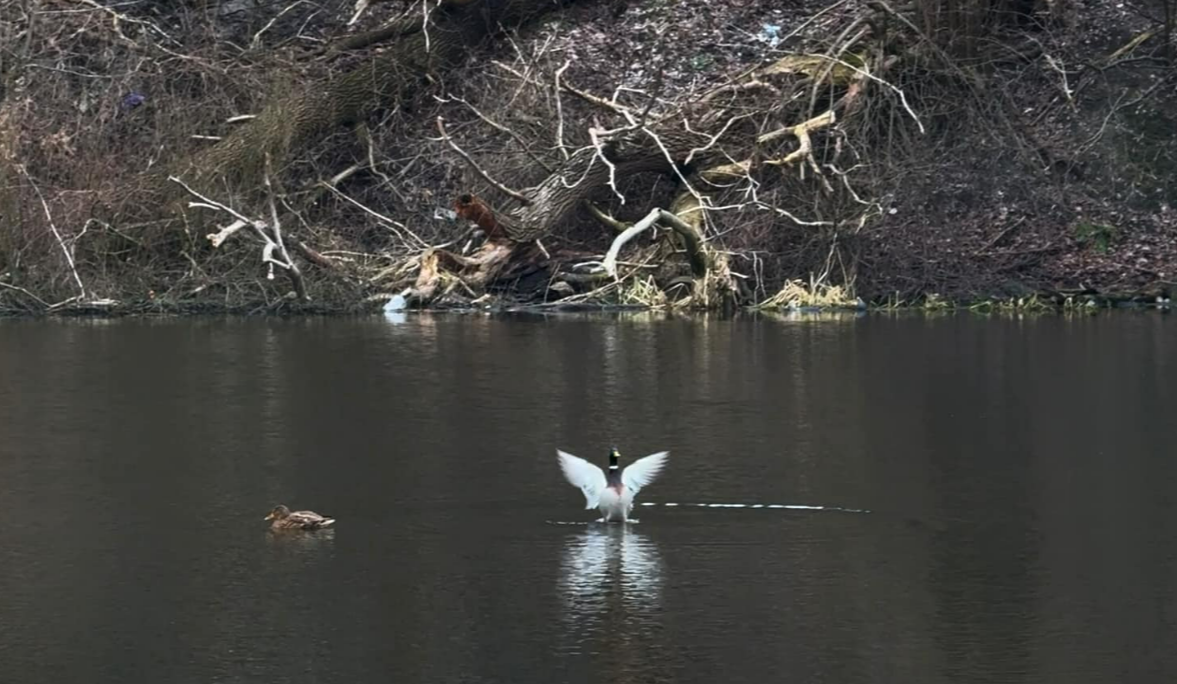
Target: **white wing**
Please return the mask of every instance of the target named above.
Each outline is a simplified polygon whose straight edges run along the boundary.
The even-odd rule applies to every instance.
[[[622,483],[636,496],[640,489],[650,484],[661,471],[665,464],[669,452],[664,451],[649,455],[633,462],[623,470],[621,475]]]
[[[560,465],[564,475],[569,483],[581,489],[586,499],[586,510],[598,507],[599,498],[607,485],[605,474],[599,467],[573,455],[557,450]]]

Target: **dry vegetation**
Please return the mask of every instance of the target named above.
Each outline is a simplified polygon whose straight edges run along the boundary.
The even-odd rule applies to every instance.
[[[955,298],[1166,294],[1177,270],[1174,7],[1172,0],[1133,0],[1115,7],[1093,0],[878,1],[656,0],[615,2],[529,0],[257,1],[0,0],[0,88],[0,309],[22,311],[350,310],[401,292],[415,305],[632,303],[672,307],[843,305],[938,295]]]

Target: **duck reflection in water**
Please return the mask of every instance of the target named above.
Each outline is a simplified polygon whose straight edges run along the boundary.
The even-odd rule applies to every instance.
[[[278,530],[268,529],[265,534],[268,545],[273,548],[287,550],[299,554],[319,553],[334,547],[335,529],[324,529],[311,534],[287,530]]]
[[[559,590],[569,617],[576,621],[596,621],[609,612],[624,618],[625,614],[654,614],[660,606],[663,577],[661,559],[656,546],[650,539],[634,531],[630,525],[589,524],[584,533],[571,536],[566,541],[560,575]]]

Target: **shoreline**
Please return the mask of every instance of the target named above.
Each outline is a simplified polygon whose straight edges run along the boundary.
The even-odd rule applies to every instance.
[[[759,305],[709,309],[667,306],[580,302],[563,304],[559,302],[535,303],[503,302],[485,305],[447,304],[384,310],[385,297],[369,297],[356,302],[332,304],[302,304],[286,298],[277,302],[249,302],[228,305],[203,302],[164,304],[149,301],[125,303],[102,300],[93,303],[71,304],[47,310],[29,310],[0,306],[0,319],[15,320],[146,318],[265,317],[289,318],[306,317],[338,317],[376,315],[442,314],[535,315],[566,314],[620,314],[653,313],[690,317],[753,315],[789,315],[804,316],[834,314],[859,315],[886,313],[970,313],[978,315],[1005,314],[1091,314],[1115,311],[1153,311],[1168,314],[1173,305],[1168,297],[1137,294],[1120,295],[1040,293],[1020,298],[984,298],[952,300],[932,295],[909,301],[892,298],[854,304],[816,305],[795,304],[775,306]]]

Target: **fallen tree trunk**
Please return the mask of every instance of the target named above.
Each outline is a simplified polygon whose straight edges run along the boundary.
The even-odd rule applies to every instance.
[[[595,218],[621,231],[600,266],[605,274],[618,282],[617,262],[620,249],[634,237],[658,224],[671,230],[671,249],[677,241],[691,269],[685,281],[693,285],[689,305],[705,307],[734,304],[746,295],[726,256],[707,245],[706,228],[708,213],[716,211],[715,203],[697,188],[718,188],[731,179],[746,180],[749,188],[758,183],[752,177],[769,169],[810,168],[827,192],[834,192],[814,155],[813,135],[833,127],[842,113],[855,109],[871,80],[882,82],[869,65],[859,68],[833,57],[789,56],[751,73],[725,89],[758,88],[780,95],[778,90],[758,79],[799,77],[803,82],[836,84],[844,92],[829,101],[825,111],[766,133],[758,132],[747,115],[733,114],[711,101],[723,88],[691,105],[646,121],[644,114],[569,88],[574,93],[625,118],[628,124],[610,131],[589,129],[592,144],[576,151],[526,195],[510,189],[488,175],[471,156],[450,140],[439,121],[441,135],[486,181],[521,205],[511,210],[498,210],[471,196],[462,196],[455,205],[461,217],[476,223],[489,235],[491,244],[537,242],[555,230],[574,223],[574,214],[608,190],[621,197],[616,180],[650,172],[675,176],[679,188],[669,210],[654,209],[634,226],[619,225],[596,209]],[[482,283],[493,281],[477,263],[464,263],[458,278],[472,277]],[[500,271],[513,254],[496,249],[487,264]],[[871,34],[864,27],[839,49],[839,54]],[[827,221],[803,221],[779,209],[775,211],[801,225],[820,226],[834,225]],[[418,287],[415,302],[427,304],[436,288]],[[884,73],[895,61],[886,57],[873,66],[876,73]],[[779,149],[795,139],[795,148],[765,156],[764,149]],[[432,272],[426,283],[438,282],[438,275]],[[443,262],[430,262],[444,269]]]
[[[608,142],[598,147],[590,147],[579,150],[542,182],[530,195],[531,203],[505,215],[500,212],[495,212],[510,238],[518,242],[527,242],[541,239],[556,227],[566,224],[583,203],[601,193],[602,189],[610,187],[614,178],[653,172],[684,175],[687,168],[684,161],[690,151],[705,142],[706,136],[665,129],[661,134],[638,132],[629,137]]]

